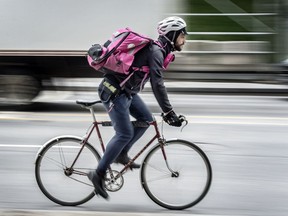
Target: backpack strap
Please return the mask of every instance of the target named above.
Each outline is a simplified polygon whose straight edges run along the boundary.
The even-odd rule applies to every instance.
[[[132,67],[132,70],[134,71],[130,72],[130,74],[119,84],[122,89],[125,84],[131,77],[134,73],[136,71],[141,71],[145,73],[144,77],[141,82],[141,89],[143,89],[143,85],[145,80],[147,77],[150,70],[148,66],[143,66],[140,68],[136,67]]]
[[[135,71],[131,72],[119,85],[121,88],[122,89],[123,88],[125,84],[130,78],[134,73]]]
[[[162,68],[166,70],[167,69],[169,64],[175,60],[175,55],[171,52],[167,54],[163,62],[163,64]],[[158,45],[161,49],[164,49],[164,46],[158,41],[154,41],[154,43]]]

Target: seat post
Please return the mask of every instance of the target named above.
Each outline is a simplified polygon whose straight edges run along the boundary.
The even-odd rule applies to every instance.
[[[93,106],[90,106],[89,109],[92,116],[94,122],[96,122],[96,119],[94,111]]]

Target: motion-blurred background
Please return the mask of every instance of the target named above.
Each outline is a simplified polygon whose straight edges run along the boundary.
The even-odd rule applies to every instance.
[[[191,81],[247,83],[287,84],[287,39],[288,24],[287,9],[288,0],[185,0],[177,1],[173,0],[121,1],[96,1],[88,0],[84,3],[76,0],[70,0],[42,2],[35,0],[22,1],[18,0],[9,1],[1,0],[0,5],[1,15],[0,32],[1,36],[0,47],[0,102],[2,106],[7,104],[18,105],[30,103],[43,91],[95,91],[98,81],[90,78],[101,77],[101,74],[89,68],[85,58],[86,52],[93,43],[104,43],[116,29],[128,26],[136,31],[157,39],[157,22],[167,16],[176,15],[186,19],[188,26],[189,35],[184,51],[177,54],[176,60],[165,74],[166,79],[172,81]],[[282,94],[287,94],[285,86],[281,86]]]
[[[288,84],[288,51],[287,47],[288,15],[288,0],[104,0],[51,0],[47,1],[31,0],[0,0],[0,199],[0,215],[43,215],[43,209],[54,215],[63,215],[65,210],[70,214],[91,211],[115,215],[122,212],[140,215],[166,214],[171,215],[232,215],[287,216],[288,183],[288,147],[287,143],[288,137]],[[213,177],[211,188],[207,195],[197,206],[182,212],[172,212],[156,206],[145,194],[141,187],[138,171],[126,173],[124,187],[119,192],[111,194],[110,202],[95,198],[81,207],[65,207],[54,204],[41,193],[36,183],[34,172],[34,159],[40,147],[53,137],[68,134],[82,137],[91,123],[91,117],[88,111],[83,109],[75,104],[75,99],[98,100],[97,89],[102,75],[88,66],[85,57],[86,52],[92,44],[105,42],[116,29],[128,26],[140,33],[157,38],[156,24],[165,17],[173,15],[180,16],[187,21],[189,34],[185,50],[176,54],[176,60],[164,74],[170,100],[176,112],[185,115],[190,122],[182,132],[173,127],[164,125],[166,139],[178,137],[196,143],[207,155],[212,165]],[[140,95],[161,123],[159,107],[148,84]],[[100,106],[95,108],[97,118],[108,120],[103,108]],[[133,148],[131,154],[136,153],[148,139],[145,135]],[[113,128],[104,128],[103,135],[105,144],[111,137]],[[91,144],[99,146],[94,136]]]

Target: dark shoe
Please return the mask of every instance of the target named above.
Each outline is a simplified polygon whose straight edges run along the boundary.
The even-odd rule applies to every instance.
[[[95,189],[95,194],[102,196],[105,199],[109,199],[109,195],[108,194],[104,188],[104,179],[100,176],[98,175],[96,171],[90,171],[87,175],[89,179],[93,184]]]
[[[122,156],[124,155],[119,155],[117,159],[116,157],[115,163],[119,163],[125,166],[125,165],[129,163],[131,159],[126,155]],[[134,169],[139,169],[141,166],[139,164],[132,162],[129,167],[130,167],[131,171],[134,167]]]

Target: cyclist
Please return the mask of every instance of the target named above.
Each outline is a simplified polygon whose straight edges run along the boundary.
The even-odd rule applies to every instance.
[[[96,170],[88,173],[88,177],[95,187],[95,193],[106,199],[110,198],[104,188],[104,178],[107,168],[114,162],[126,165],[130,160],[128,153],[133,144],[144,134],[148,127],[133,127],[130,120],[130,115],[138,121],[145,122],[151,122],[153,118],[151,113],[138,94],[142,89],[142,79],[144,79],[144,84],[150,79],[151,86],[156,99],[163,112],[163,118],[169,125],[179,127],[181,126],[181,121],[174,111],[172,106],[169,101],[166,89],[163,82],[162,67],[166,56],[173,51],[181,51],[186,39],[187,32],[186,29],[186,23],[182,18],[173,16],[160,21],[157,28],[159,35],[158,41],[163,48],[156,44],[152,44],[142,49],[135,55],[135,59],[132,66],[140,67],[144,65],[149,66],[150,70],[148,77],[144,78],[144,73],[136,71],[130,79],[125,84],[124,88],[120,89],[119,85],[126,77],[118,73],[106,73],[103,80],[99,86],[98,90],[99,96],[112,122],[115,132],[115,134],[109,142]],[[130,169],[137,169],[141,166],[133,162],[130,166]],[[117,94],[115,94],[115,89],[119,90]]]

